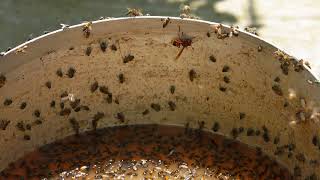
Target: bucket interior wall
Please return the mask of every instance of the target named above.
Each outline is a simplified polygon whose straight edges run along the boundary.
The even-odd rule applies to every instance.
[[[320,86],[312,82],[316,80],[306,65],[300,72],[295,71],[293,64],[289,65],[287,75],[274,53],[278,49],[255,36],[242,32],[237,36],[218,39],[210,22],[172,18],[164,29],[163,25],[165,17],[143,17],[139,18],[123,18],[98,21],[93,24],[88,38],[84,37],[82,24],[68,29],[54,32],[17,47],[0,58],[0,71],[5,78],[0,89],[0,170],[5,169],[7,165],[40,146],[74,134],[75,130],[69,119],[74,118],[79,124],[81,132],[92,130],[96,124],[98,128],[123,125],[138,124],[189,125],[194,128],[199,128],[199,122],[204,122],[204,130],[211,131],[214,124],[218,123],[220,127],[216,133],[232,138],[254,147],[259,147],[266,153],[293,172],[302,171],[301,177],[305,178],[315,173],[319,176],[320,144],[315,140],[319,135],[319,127],[316,121],[320,98]],[[183,34],[192,37],[192,45],[185,48],[179,58],[175,58],[182,49],[172,45],[172,41]],[[247,135],[248,129],[268,131],[268,137]],[[76,105],[64,100],[65,107],[61,109],[60,104],[64,95],[74,95]],[[231,133],[233,129],[243,127],[245,132],[236,137]],[[31,130],[22,131],[16,126],[20,123],[31,125]],[[30,136],[30,140],[26,140],[25,135]],[[282,154],[276,153],[282,148]],[[301,111],[306,116],[301,118]],[[225,32],[231,30],[224,27]],[[276,138],[279,142],[275,143]]]

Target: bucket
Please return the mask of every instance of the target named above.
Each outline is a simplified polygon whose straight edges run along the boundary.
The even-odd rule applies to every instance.
[[[29,41],[5,53],[0,59],[0,70],[1,74],[0,85],[0,170],[37,148],[75,134],[115,126],[148,124],[171,125],[194,128],[198,128],[200,122],[204,123],[202,130],[225,136],[261,150],[291,171],[295,178],[320,177],[320,143],[319,125],[320,87],[308,64],[303,61],[299,61],[257,36],[235,28],[207,21],[166,17],[142,16],[138,17],[106,19],[77,25],[55,31]],[[233,130],[242,126],[246,132],[250,129],[260,129],[268,134],[258,138],[244,134],[234,137]],[[79,112],[71,105],[61,110],[52,108],[54,102],[57,106],[62,101],[78,102]],[[31,131],[19,131],[16,125],[20,122],[31,125]],[[69,121],[70,117],[75,118],[79,126],[76,131]],[[105,114],[94,123],[94,117],[100,113]],[[95,86],[99,86],[102,94],[95,94]],[[213,131],[213,127],[218,123],[220,131]],[[142,115],[148,109],[148,115]],[[281,147],[284,153],[278,153]]]

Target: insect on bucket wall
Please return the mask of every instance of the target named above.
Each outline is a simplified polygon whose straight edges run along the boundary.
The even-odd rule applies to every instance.
[[[320,89],[318,81],[312,74],[307,61],[299,61],[256,36],[240,30],[235,27],[229,27],[206,21],[163,17],[133,17],[102,20],[69,27],[48,34],[30,41],[11,50],[0,58],[0,144],[0,169],[3,170],[7,165],[40,146],[62,139],[68,136],[107,127],[144,124],[174,125],[198,129],[225,136],[257,148],[289,169],[295,178],[315,177],[320,175],[319,161],[320,147],[319,121]]]

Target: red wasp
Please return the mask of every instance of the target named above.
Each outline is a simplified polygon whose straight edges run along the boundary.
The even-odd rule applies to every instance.
[[[181,45],[182,47],[182,48],[178,54],[175,59],[177,60],[180,56],[185,48],[189,46],[191,46],[192,42],[192,38],[190,37],[189,37],[182,32],[181,31],[181,36],[180,33],[180,25],[179,27],[179,31],[178,35],[179,37],[173,40],[172,44],[177,47],[180,48]]]

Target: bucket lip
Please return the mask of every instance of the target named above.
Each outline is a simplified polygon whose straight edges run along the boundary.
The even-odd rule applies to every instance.
[[[225,24],[209,21],[197,19],[183,18],[179,17],[167,16],[136,16],[134,17],[117,17],[115,18],[113,17],[99,20],[91,21],[93,24],[97,24],[102,23],[114,21],[120,21],[134,19],[146,19],[144,20],[153,19],[160,19],[158,20],[169,18],[173,20],[194,22],[203,23],[210,25],[214,25],[221,24],[225,27],[230,28],[231,26]],[[64,31],[65,30],[61,28],[56,30],[55,30],[46,34],[41,35],[23,43],[19,45],[18,45],[10,50],[3,53],[0,57],[0,65],[1,63],[1,59],[5,57],[6,55],[14,53],[18,49],[33,43],[34,42],[60,32]],[[273,43],[258,36],[250,33],[241,29],[237,29],[239,32],[257,39],[269,45],[274,48],[279,50],[287,54],[289,54],[288,52],[283,49],[278,47]],[[313,71],[309,68],[305,66],[305,68],[313,77],[315,79],[319,81],[320,77],[317,76],[314,71]],[[82,23],[74,25],[70,25],[67,29],[75,29],[81,27],[86,24],[86,22],[82,22]],[[291,56],[296,60],[298,60],[298,58],[294,56],[290,55]]]

